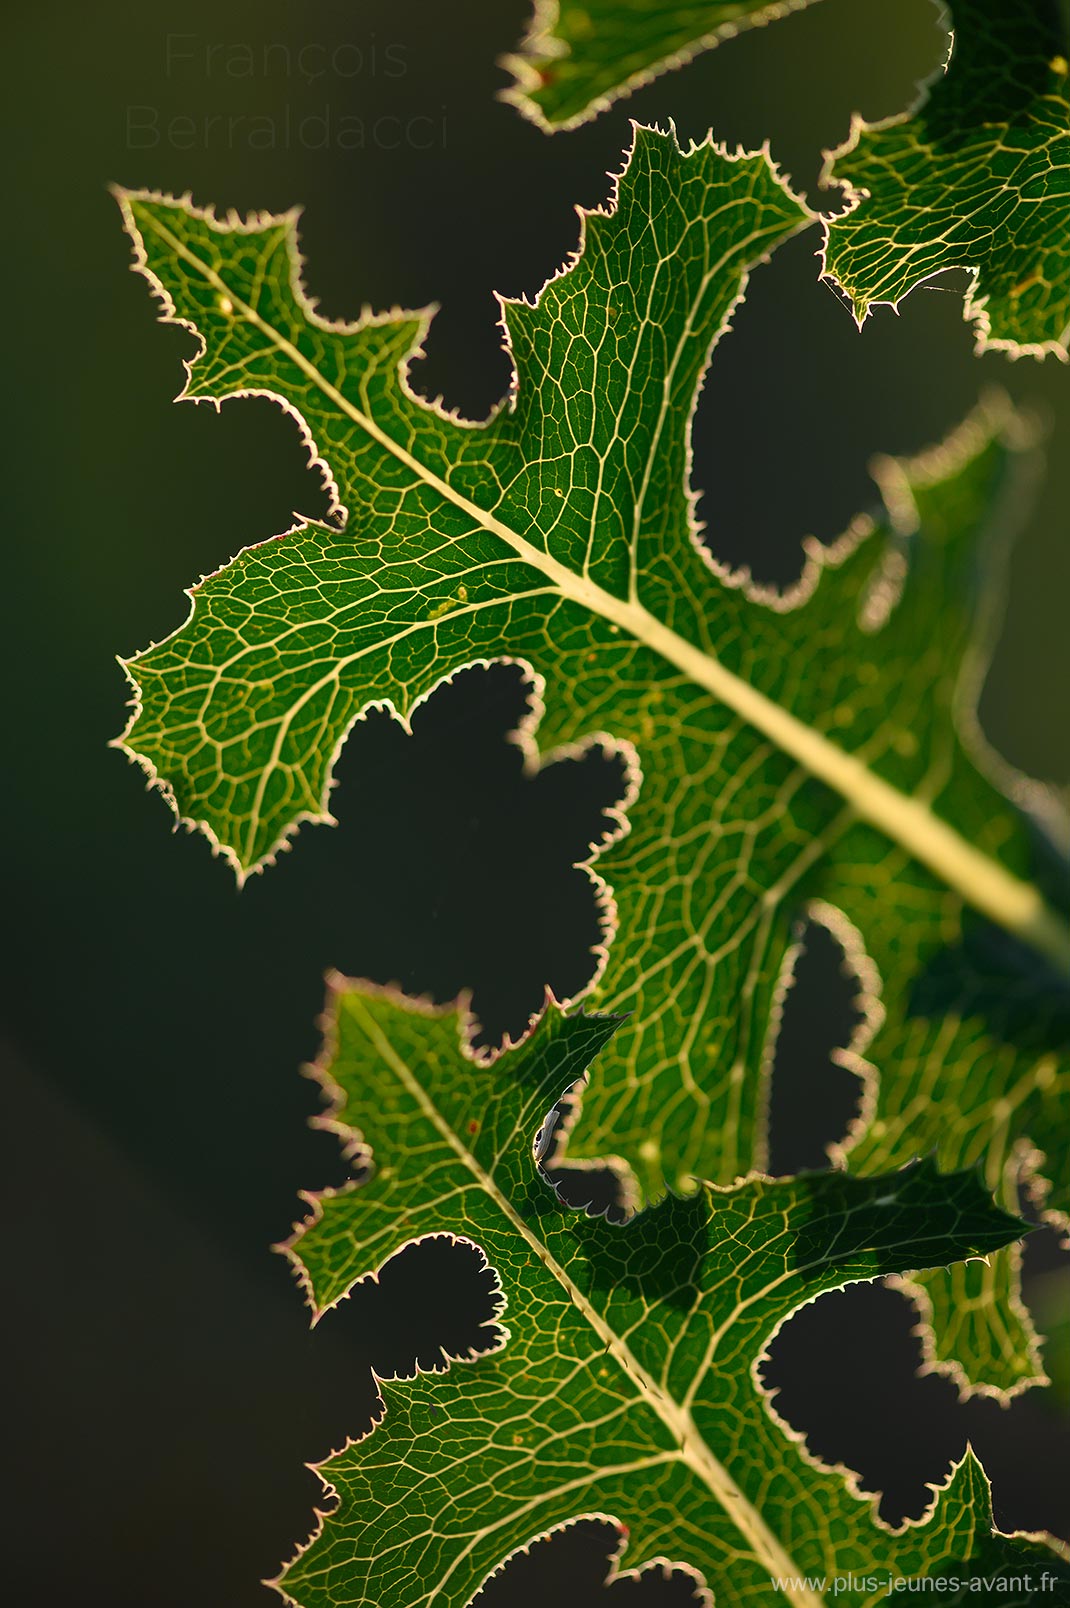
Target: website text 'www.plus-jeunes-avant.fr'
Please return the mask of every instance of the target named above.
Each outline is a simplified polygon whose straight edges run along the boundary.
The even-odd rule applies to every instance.
[[[799,1577],[773,1577],[770,1582],[774,1590],[790,1597],[799,1591],[835,1598],[846,1594],[893,1597],[908,1594],[931,1594],[935,1597],[967,1593],[981,1602],[993,1593],[1041,1593],[1053,1591],[1061,1578],[1047,1570],[1011,1575],[956,1577],[873,1575],[868,1576],[854,1575]]]

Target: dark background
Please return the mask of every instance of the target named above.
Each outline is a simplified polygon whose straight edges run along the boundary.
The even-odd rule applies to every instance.
[[[843,137],[853,106],[872,118],[899,110],[944,48],[930,0],[834,0],[733,42],[579,132],[550,140],[493,98],[504,78],[494,61],[522,32],[526,0],[182,6],[39,6],[8,20],[7,149],[16,156],[7,235],[7,577],[6,963],[7,1435],[15,1525],[3,1564],[4,1597],[24,1608],[79,1604],[116,1608],[269,1608],[261,1585],[308,1530],[319,1483],[304,1465],[368,1423],[371,1374],[442,1338],[425,1268],[397,1271],[385,1295],[355,1298],[314,1334],[285,1264],[268,1250],[298,1214],[297,1191],[342,1178],[335,1143],[306,1129],[316,1098],[297,1068],[312,1055],[327,965],[438,993],[474,984],[496,1022],[515,1025],[549,971],[581,978],[589,912],[569,899],[562,822],[529,807],[500,733],[516,686],[476,674],[409,739],[383,717],[357,729],[339,765],[338,830],[304,828],[292,853],[242,892],[201,838],[171,831],[167,807],[107,743],[123,725],[126,687],[114,659],[170,632],[185,616],[184,585],[322,502],[290,421],[265,401],[173,408],[189,337],[157,326],[105,184],[152,185],[243,210],[303,203],[307,283],[327,314],[441,302],[418,383],[480,417],[507,381],[490,291],[533,293],[577,241],[573,204],[603,201],[635,115],[752,146],[769,134],[775,155],[812,197],[822,147]],[[761,269],[716,358],[697,421],[696,468],[715,550],[770,579],[794,575],[806,532],[830,539],[872,494],[865,463],[874,450],[913,451],[946,431],[986,385],[1001,384],[1052,418],[1051,475],[1025,526],[1010,574],[1006,629],[983,698],[986,730],[1009,759],[1049,781],[1068,783],[1070,376],[1063,365],[973,358],[958,293],[933,286],[873,318],[861,335],[815,270],[813,232]],[[1001,1524],[1058,1527],[1070,1432],[1065,1390],[959,1409],[946,1382],[917,1378],[911,1311],[894,1293],[865,1285],[804,1310],[775,1348],[781,1409],[820,1454],[856,1468],[893,1518],[916,1513],[969,1434],[991,1470]],[[783,1168],[817,1162],[850,1113],[851,1092],[827,1064],[851,1017],[830,947],[817,940],[792,1003],[773,1104],[775,1158]],[[564,1554],[544,1546],[528,1567],[570,1604],[603,1601],[604,1533],[574,1542],[563,1584]],[[1041,1234],[1029,1249],[1030,1291],[1049,1314],[1059,1255]],[[285,149],[253,150],[239,113],[271,116]],[[682,1601],[679,1583],[612,1591],[612,1603]],[[451,1333],[479,1315],[476,1285],[447,1315]],[[337,148],[344,117],[364,120],[365,149]],[[519,1575],[498,1585],[498,1606],[526,1600]],[[233,45],[253,47],[253,75],[233,77],[234,60]]]

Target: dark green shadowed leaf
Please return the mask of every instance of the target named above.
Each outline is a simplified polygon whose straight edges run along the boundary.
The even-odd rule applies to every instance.
[[[627,1568],[665,1557],[695,1569],[722,1608],[777,1600],[772,1577],[929,1573],[953,1562],[1024,1556],[1051,1566],[1055,1556],[1038,1544],[991,1539],[986,1482],[968,1461],[955,1469],[928,1522],[895,1535],[876,1521],[872,1499],[851,1494],[839,1472],[821,1469],[785,1434],[756,1380],[756,1367],[771,1336],[800,1304],[847,1282],[993,1250],[1019,1235],[1022,1225],[995,1207],[975,1172],[941,1175],[932,1159],[864,1181],[836,1172],[666,1197],[623,1228],[561,1208],[538,1174],[531,1141],[564,1092],[574,1089],[617,1025],[610,1018],[548,1016],[528,1044],[491,1071],[475,1069],[461,1052],[456,1014],[419,1009],[389,993],[339,981],[332,990],[327,1045],[319,1073],[331,1106],[322,1123],[337,1132],[370,1173],[358,1188],[311,1198],[315,1213],[287,1246],[318,1315],[414,1240],[449,1232],[481,1248],[502,1283],[501,1344],[491,1355],[441,1374],[383,1383],[381,1419],[367,1437],[331,1456],[319,1471],[340,1500],[318,1534],[280,1577],[282,1594],[304,1608],[351,1602],[465,1608],[488,1576],[534,1537],[583,1515],[606,1514],[628,1528]],[[811,1586],[787,1598],[813,1607],[833,1594]],[[873,1600],[865,1591],[838,1592],[835,1600],[856,1605]]]
[[[972,716],[1001,590],[997,562],[1032,459],[1022,422],[994,402],[923,459],[878,465],[883,507],[858,519],[830,551],[808,542],[806,572],[789,597],[770,596],[711,564],[695,529],[688,482],[689,416],[706,362],[743,288],[747,267],[807,220],[762,156],[729,158],[709,143],[683,154],[671,137],[640,129],[612,211],[586,218],[581,255],[538,298],[503,308],[516,369],[516,393],[481,427],[447,418],[409,392],[404,366],[425,328],[422,316],[397,314],[329,327],[302,300],[292,218],[219,222],[184,205],[135,195],[123,200],[139,263],[171,315],[198,329],[205,350],[191,368],[188,395],[218,398],[266,391],[301,419],[348,515],[344,529],[310,524],[246,552],[195,589],[189,621],[128,666],[139,697],[124,745],[243,871],[262,864],[301,819],[325,820],[332,762],[353,721],[377,701],[404,716],[459,666],[506,653],[529,663],[548,688],[538,740],[542,754],[604,734],[634,754],[641,781],[624,836],[598,857],[617,931],[591,999],[629,1017],[604,1054],[567,1148],[570,1163],[616,1153],[627,1163],[632,1198],[701,1176],[726,1185],[764,1160],[768,1073],[798,915],[811,910],[838,930],[866,982],[866,1028],[849,1055],[866,1088],[851,1164],[884,1171],[936,1146],[945,1171],[986,1159],[990,1184],[1012,1208],[1021,1167],[1049,1149],[1068,1076],[1070,929],[1036,887],[1038,828],[1005,796],[1034,797],[983,748]],[[1000,1255],[964,1329],[959,1295],[936,1275],[929,1285],[937,1359],[968,1380],[1008,1391],[1039,1377],[1035,1338],[1016,1298],[1016,1268]]]

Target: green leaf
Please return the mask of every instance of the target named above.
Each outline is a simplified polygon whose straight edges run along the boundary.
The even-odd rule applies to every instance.
[[[707,0],[703,3],[662,4],[660,0],[587,0],[582,5],[563,0],[536,0],[533,18],[517,52],[503,58],[501,65],[512,74],[514,82],[501,97],[517,106],[524,115],[548,132],[573,128],[593,118],[620,97],[741,32],[810,5],[814,0]]]
[[[851,209],[826,220],[826,275],[848,295],[860,325],[874,305],[897,305],[915,286],[948,269],[966,269],[972,277],[964,315],[976,327],[978,352],[997,347],[1018,355],[1067,357],[1070,346],[1070,119],[1068,14],[1055,0],[1013,6],[1004,0],[955,0],[941,9],[953,31],[951,51],[912,109],[873,125],[856,116],[847,141],[827,157],[822,183],[843,185]],[[515,80],[503,96],[547,131],[576,127],[635,88],[737,33],[800,8],[812,0],[676,5],[588,0],[582,5],[540,0],[519,51],[502,61]]]
[[[874,1502],[847,1489],[840,1470],[824,1470],[787,1436],[755,1374],[766,1345],[792,1312],[824,1291],[900,1269],[991,1251],[1019,1234],[1023,1225],[995,1208],[974,1171],[941,1177],[932,1160],[868,1181],[833,1172],[778,1182],[753,1177],[724,1192],[706,1186],[686,1200],[670,1195],[623,1228],[561,1209],[538,1176],[531,1152],[582,1091],[584,1070],[618,1025],[611,1018],[549,1015],[527,1046],[491,1072],[476,1070],[460,1051],[457,1015],[420,1009],[385,991],[337,980],[329,1004],[327,1046],[318,1073],[330,1105],[321,1125],[337,1133],[368,1176],[357,1188],[310,1198],[315,1211],[287,1246],[318,1317],[415,1240],[447,1234],[479,1247],[501,1282],[503,1305],[473,1366],[383,1384],[380,1421],[365,1439],[332,1455],[318,1470],[340,1503],[280,1579],[284,1596],[306,1608],[357,1602],[461,1608],[508,1557],[538,1535],[583,1515],[607,1515],[627,1527],[629,1567],[677,1557],[714,1591],[718,1608],[775,1599],[770,1577],[916,1574],[1019,1556],[1052,1566],[1055,1557],[1033,1543],[991,1542],[985,1478],[970,1460],[956,1469],[929,1522],[894,1535],[875,1519]],[[832,1586],[795,1592],[796,1604],[832,1600]],[[835,1593],[839,1602],[873,1601],[872,1588]]]
[[[537,300],[503,306],[518,381],[509,402],[480,427],[447,416],[411,393],[404,371],[427,326],[423,315],[393,314],[330,327],[303,300],[293,217],[221,223],[187,205],[136,195],[123,199],[141,266],[171,316],[198,330],[203,347],[185,393],[196,398],[268,393],[295,414],[349,518],[344,531],[310,523],[244,554],[195,589],[188,623],[129,665],[139,696],[124,745],[241,869],[261,865],[300,819],[325,820],[332,762],[352,723],[373,703],[389,703],[402,718],[459,666],[505,653],[528,662],[548,687],[539,740],[545,753],[604,733],[635,750],[642,781],[625,837],[599,858],[618,932],[593,999],[630,1017],[604,1055],[567,1153],[571,1162],[617,1153],[628,1163],[632,1199],[699,1176],[724,1184],[764,1162],[769,1067],[800,914],[815,909],[859,955],[869,998],[867,1031],[848,1054],[867,1086],[851,1164],[884,1171],[933,1146],[946,1170],[985,1160],[1009,1207],[1024,1163],[1051,1149],[1070,1075],[1070,932],[1033,885],[1037,830],[973,764],[1025,795],[980,743],[972,713],[1000,587],[989,526],[1005,526],[1029,461],[1019,421],[993,404],[928,458],[878,468],[888,509],[860,519],[831,551],[808,542],[805,575],[788,597],[774,597],[711,564],[697,537],[688,482],[690,412],[703,370],[753,262],[806,219],[762,156],[731,159],[708,143],[683,155],[671,138],[641,129],[613,211],[586,218],[582,254]],[[930,1282],[938,1361],[1000,1391],[1039,1377],[1036,1343],[1016,1296],[1016,1269],[1001,1256],[964,1333],[955,1289]],[[1070,1209],[1065,1186],[1048,1209]]]
[[[641,130],[612,215],[588,214],[580,260],[543,290],[538,305],[503,303],[518,388],[483,426],[472,426],[413,395],[406,371],[426,332],[428,313],[395,313],[332,327],[318,318],[300,290],[295,215],[221,223],[183,203],[119,194],[141,267],[170,318],[195,331],[203,348],[183,395],[196,400],[267,393],[296,416],[347,529],[302,525],[270,545],[256,547],[196,588],[189,625],[130,665],[140,699],[125,737],[186,819],[203,828],[242,873],[261,867],[302,819],[326,820],[331,762],[350,725],[370,703],[390,701],[404,716],[447,670],[511,635],[586,636],[590,606],[615,612],[600,635],[631,634],[629,588],[669,535],[694,560],[684,483],[687,419],[711,343],[722,333],[753,265],[810,219],[763,156],[731,158],[708,142],[684,156],[670,137]]]
[[[947,69],[910,113],[871,126],[856,117],[847,143],[827,159],[825,179],[846,185],[854,209],[829,220],[825,271],[850,297],[860,324],[874,304],[897,304],[913,287],[946,269],[964,268],[973,276],[964,315],[976,325],[978,350],[997,348],[1020,354],[1067,356],[1070,343],[1070,111],[1067,84],[1070,43],[1065,13],[1054,0],[1015,6],[1003,0],[953,0],[954,41]]]

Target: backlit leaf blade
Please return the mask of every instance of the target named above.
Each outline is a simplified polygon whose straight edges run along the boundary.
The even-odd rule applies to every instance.
[[[953,0],[953,45],[946,72],[927,88],[919,105],[906,114],[872,126],[857,118],[847,143],[828,157],[825,178],[846,185],[855,207],[829,221],[825,272],[848,294],[860,323],[874,304],[897,304],[913,287],[946,269],[965,268],[974,276],[964,315],[976,325],[978,349],[999,348],[1018,355],[1067,357],[1070,332],[1070,91],[1068,85],[1070,42],[1065,10],[1054,0],[1016,6],[1001,0]]]
[[[533,18],[518,50],[501,61],[515,81],[501,96],[518,107],[524,115],[548,132],[573,128],[593,118],[616,101],[647,82],[746,29],[759,26],[811,4],[814,0],[701,0],[697,3],[661,3],[657,0],[585,0],[581,5],[565,0],[536,0]]]
[[[481,427],[446,416],[411,394],[405,372],[427,329],[425,314],[392,314],[334,327],[319,321],[299,289],[295,217],[218,222],[186,206],[143,195],[120,196],[141,267],[170,317],[196,330],[205,350],[190,367],[186,398],[269,394],[298,416],[348,517],[345,532],[305,525],[271,546],[254,547],[195,589],[190,625],[130,663],[140,701],[126,736],[129,748],[172,794],[181,815],[205,830],[243,873],[264,864],[301,819],[324,820],[331,760],[350,723],[372,700],[391,701],[402,715],[453,664],[522,629],[586,634],[590,598],[609,586],[627,595],[633,577],[664,589],[663,536],[691,563],[684,428],[711,344],[725,327],[752,265],[810,220],[763,156],[730,158],[708,142],[684,156],[670,137],[641,129],[612,213],[586,215],[581,255],[530,304],[505,303],[508,337],[519,375],[514,395]],[[240,709],[249,731],[236,743],[231,728]]]
[[[823,181],[844,186],[852,209],[827,219],[826,274],[847,294],[860,324],[875,305],[897,305],[912,288],[947,269],[966,269],[972,277],[964,314],[976,327],[979,352],[993,347],[1019,355],[1067,357],[1070,335],[1070,192],[1065,176],[1070,162],[1070,38],[1066,10],[1055,0],[1017,6],[1002,0],[955,0],[939,8],[952,35],[950,53],[911,109],[873,125],[856,115],[847,141],[828,156]],[[540,0],[519,50],[502,61],[515,80],[503,96],[546,131],[576,127],[644,83],[745,29],[772,21],[812,0],[671,5],[594,0],[572,6],[563,0]]]
[[[666,1556],[695,1568],[722,1607],[776,1599],[770,1577],[925,1574],[947,1565],[977,1568],[1021,1551],[1038,1565],[1056,1562],[1040,1545],[991,1541],[984,1479],[971,1463],[959,1465],[930,1522],[895,1535],[874,1520],[873,1501],[851,1494],[838,1471],[823,1471],[783,1432],[753,1374],[768,1339],[798,1305],[848,1281],[996,1248],[1021,1227],[993,1206],[975,1173],[940,1176],[931,1160],[866,1182],[833,1172],[777,1182],[754,1178],[729,1190],[666,1198],[622,1228],[558,1208],[531,1160],[531,1135],[614,1029],[608,1018],[548,1016],[530,1043],[492,1071],[476,1071],[460,1053],[456,1016],[416,1009],[386,992],[338,982],[333,989],[322,1080],[331,1102],[326,1120],[372,1168],[359,1188],[314,1198],[315,1215],[288,1246],[318,1314],[413,1241],[449,1232],[480,1247],[500,1278],[506,1304],[497,1348],[471,1366],[382,1385],[385,1412],[368,1437],[330,1457],[319,1471],[340,1499],[317,1537],[280,1577],[284,1596],[306,1608],[348,1601],[464,1608],[487,1576],[534,1536],[583,1514],[606,1513],[629,1529],[628,1567]],[[814,1605],[833,1598],[831,1587],[798,1589],[788,1600]],[[839,1590],[837,1602],[872,1602],[875,1590]]]
[[[396,314],[337,329],[316,319],[301,297],[293,219],[218,222],[183,205],[130,196],[125,203],[142,265],[170,314],[198,328],[206,349],[191,371],[189,395],[214,398],[266,390],[301,418],[349,516],[344,531],[311,524],[247,552],[196,589],[189,622],[129,666],[141,696],[124,743],[241,867],[258,865],[303,816],[324,820],[331,763],[352,722],[375,701],[404,714],[461,664],[506,653],[526,659],[549,686],[539,739],[543,752],[604,732],[635,749],[643,777],[627,835],[598,861],[615,898],[618,932],[596,995],[600,1006],[632,1013],[605,1053],[568,1150],[574,1160],[620,1153],[647,1194],[697,1175],[725,1184],[763,1162],[769,1059],[796,916],[816,901],[844,918],[879,975],[883,1025],[865,1051],[880,1073],[853,1141],[860,1159],[866,1130],[883,1170],[935,1145],[945,1170],[987,1158],[1012,1207],[1016,1147],[1044,1148],[1067,1080],[1068,928],[1033,888],[1034,830],[976,765],[972,710],[991,628],[992,545],[1022,495],[1023,427],[997,405],[982,411],[948,445],[916,463],[883,465],[884,513],[860,518],[831,553],[809,544],[807,572],[790,598],[769,598],[709,565],[696,540],[687,481],[690,407],[706,361],[755,258],[806,220],[762,157],[729,159],[709,144],[681,154],[672,139],[641,129],[613,211],[587,218],[582,256],[537,301],[504,307],[518,377],[514,397],[484,426],[465,425],[420,402],[405,385],[404,362],[424,333],[422,317]],[[1000,1280],[1005,1312],[980,1312],[989,1350],[940,1352],[973,1380],[1007,1391],[1037,1376],[1032,1337],[1010,1318],[1011,1269]],[[982,964],[966,941],[972,904],[1014,933],[1014,959]],[[934,1300],[938,1330],[952,1309]]]

